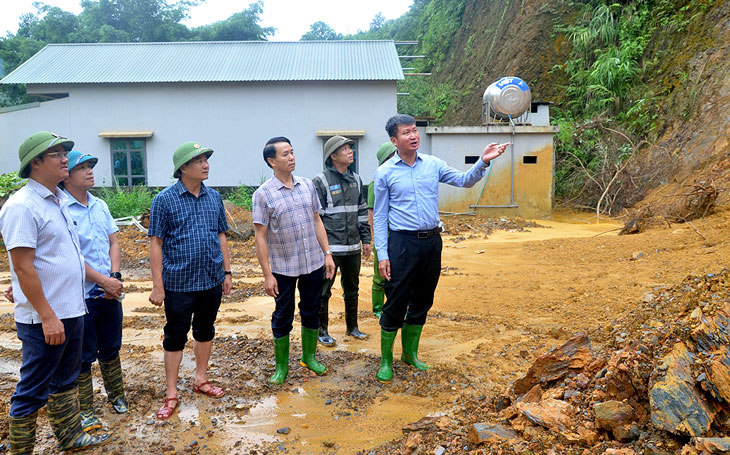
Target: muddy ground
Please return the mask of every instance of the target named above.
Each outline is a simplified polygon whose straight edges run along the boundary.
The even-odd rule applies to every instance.
[[[552,220],[529,224],[519,221],[458,217],[446,218],[442,272],[433,308],[423,334],[419,356],[433,367],[422,373],[396,361],[394,382],[385,386],[374,379],[379,355],[379,326],[369,310],[372,263],[364,260],[361,276],[360,329],[371,337],[363,342],[344,336],[344,308],[342,298],[335,295],[330,305],[330,332],[339,342],[334,349],[319,348],[319,357],[329,368],[326,377],[313,377],[296,362],[301,352],[297,321],[293,335],[288,382],[275,388],[266,382],[274,367],[269,321],[274,301],[263,294],[262,279],[253,251],[253,240],[231,242],[234,262],[234,292],[221,307],[209,378],[227,390],[225,398],[214,400],[191,393],[194,364],[191,347],[186,348],[179,385],[181,405],[171,420],[160,423],[153,416],[165,397],[161,342],[164,314],[147,302],[150,286],[144,234],[126,229],[120,235],[125,251],[126,298],[122,360],[131,412],[122,416],[114,414],[105,397],[98,369],[94,369],[97,411],[112,436],[106,447],[90,452],[97,454],[197,453],[202,454],[393,454],[405,449],[406,434],[428,415],[432,430],[412,453],[604,453],[605,445],[560,450],[548,439],[512,450],[507,446],[474,446],[466,440],[466,425],[495,417],[495,399],[528,370],[535,358],[580,332],[588,332],[596,349],[616,342],[612,325],[638,308],[648,295],[682,282],[685,277],[719,272],[730,260],[727,235],[730,212],[726,209],[690,224],[663,225],[634,236],[616,236],[622,224],[605,219],[597,225],[589,214],[556,213]],[[7,443],[7,407],[18,376],[20,353],[11,315],[1,315],[0,328],[0,442]],[[36,453],[54,454],[54,439],[42,410]],[[0,313],[12,313],[12,305],[0,303]],[[8,283],[7,262],[0,277]],[[396,341],[395,358],[399,358],[400,346]]]

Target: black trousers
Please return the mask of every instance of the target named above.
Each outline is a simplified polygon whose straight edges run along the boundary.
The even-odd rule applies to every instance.
[[[386,331],[395,331],[401,328],[404,322],[410,325],[421,325],[425,324],[428,312],[433,304],[435,290],[440,276],[441,264],[442,241],[439,234],[435,234],[422,238],[410,232],[391,231],[388,240],[388,249],[391,271],[391,279],[385,283],[385,293],[387,298],[380,321],[381,328]]]
[[[275,300],[275,309],[272,315],[271,324],[273,336],[279,338],[290,334],[294,318],[295,302],[295,289],[299,288],[300,299],[298,303],[302,326],[311,329],[319,329],[319,317],[320,301],[324,277],[324,266],[308,274],[292,277],[274,273],[279,293]]]
[[[220,284],[208,290],[185,292],[180,292],[165,290],[164,308],[166,317],[166,322],[164,329],[163,350],[172,352],[182,351],[187,341],[187,335],[191,327],[194,340],[201,342],[213,341],[215,333],[215,322],[222,298],[222,286]]]
[[[358,252],[354,254],[332,256],[335,267],[335,273],[331,279],[325,279],[323,287],[322,298],[322,302],[328,302],[331,296],[331,290],[336,278],[338,270],[340,271],[340,281],[343,291],[343,299],[348,300],[358,299],[359,290],[359,275],[361,267],[361,254]]]

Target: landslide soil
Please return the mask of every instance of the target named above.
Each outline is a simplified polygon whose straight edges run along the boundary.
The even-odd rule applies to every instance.
[[[616,236],[621,224],[606,220],[596,223],[588,213],[556,213],[551,221],[489,220],[478,217],[446,217],[442,272],[433,308],[423,334],[419,355],[433,367],[427,372],[418,372],[399,362],[400,346],[396,341],[393,383],[384,386],[374,380],[379,354],[379,326],[369,310],[372,263],[364,260],[361,274],[360,329],[371,337],[361,342],[344,336],[344,306],[338,290],[330,304],[330,333],[339,341],[335,349],[318,348],[318,356],[330,369],[325,377],[313,377],[298,365],[300,348],[298,319],[293,329],[289,381],[276,388],[266,382],[274,367],[269,325],[274,300],[262,294],[262,280],[254,254],[253,240],[231,242],[234,264],[234,293],[221,305],[210,370],[210,380],[226,389],[227,395],[218,401],[191,393],[194,364],[191,347],[186,348],[179,384],[181,407],[169,421],[159,422],[153,417],[164,396],[161,338],[164,314],[147,303],[150,286],[144,235],[131,229],[122,230],[126,283],[124,343],[121,355],[131,412],[116,416],[106,402],[99,373],[95,366],[96,409],[112,436],[107,446],[88,453],[311,454],[395,454],[406,443],[402,428],[427,416],[440,418],[438,437],[428,439],[427,454],[443,445],[447,453],[493,453],[489,447],[474,448],[465,443],[466,423],[486,420],[494,399],[526,372],[536,357],[581,331],[594,334],[594,344],[608,341],[614,322],[636,309],[648,294],[681,282],[687,276],[719,272],[730,258],[726,232],[730,223],[730,210],[724,208],[694,223],[658,226],[634,236]],[[20,353],[10,314],[0,316],[0,442],[7,443],[7,408],[18,377]],[[37,453],[54,453],[54,441],[43,410],[39,422]],[[10,303],[2,303],[0,313],[13,312]],[[0,277],[9,282],[6,262]]]

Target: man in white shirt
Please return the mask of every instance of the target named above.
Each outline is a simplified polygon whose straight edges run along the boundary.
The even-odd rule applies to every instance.
[[[23,360],[20,372],[20,380],[11,399],[9,426],[11,454],[33,454],[38,410],[48,403],[48,419],[58,440],[59,450],[79,450],[106,442],[108,435],[92,436],[82,430],[79,409],[77,379],[80,370],[83,332],[83,317],[86,312],[84,300],[84,262],[77,233],[69,213],[67,195],[56,186],[68,176],[68,152],[75,143],[52,133],[42,131],[29,136],[19,147],[20,176],[29,182],[9,198],[0,211],[0,231],[9,254],[17,335],[22,342]]]

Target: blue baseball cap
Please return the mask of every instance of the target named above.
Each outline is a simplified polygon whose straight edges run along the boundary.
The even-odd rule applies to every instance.
[[[82,153],[75,150],[73,150],[68,153],[67,157],[68,161],[68,170],[71,171],[75,167],[85,162],[89,161],[92,168],[97,164],[98,160],[99,159],[89,154]]]

